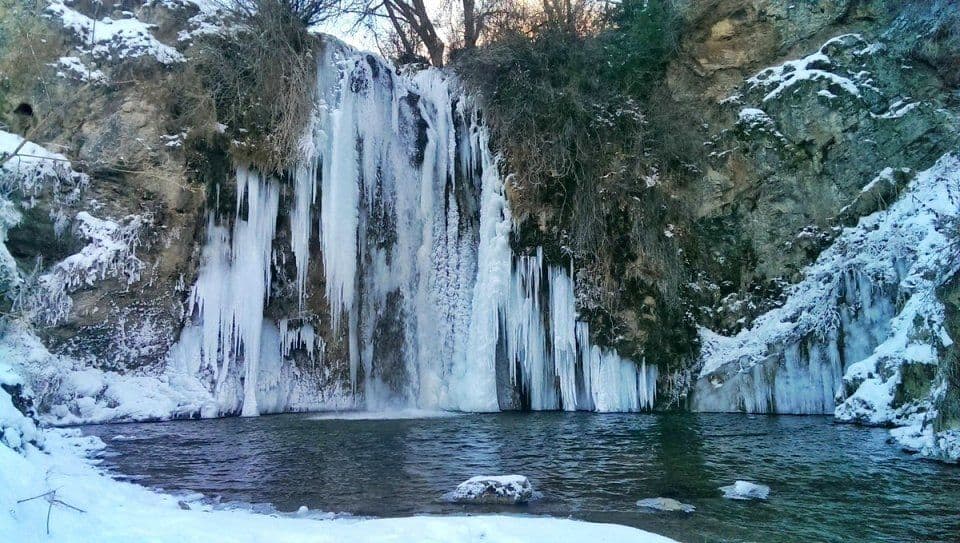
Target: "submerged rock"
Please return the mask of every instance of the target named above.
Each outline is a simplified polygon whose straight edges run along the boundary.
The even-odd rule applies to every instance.
[[[449,495],[449,499],[454,502],[461,503],[488,504],[521,504],[529,502],[534,496],[533,488],[527,477],[519,475],[507,475],[503,476],[475,476],[462,483]]]
[[[723,497],[736,500],[766,500],[769,494],[770,490],[769,486],[743,481],[737,481],[732,485],[721,487],[719,488],[724,493]]]
[[[658,498],[648,498],[637,501],[637,506],[641,508],[653,511],[672,512],[692,513],[697,509],[692,505],[682,503],[677,500],[670,498],[656,497]]]

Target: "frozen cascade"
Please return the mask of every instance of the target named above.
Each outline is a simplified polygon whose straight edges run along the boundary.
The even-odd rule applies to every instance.
[[[653,407],[657,367],[637,364],[591,344],[588,326],[577,320],[571,268],[547,265],[541,252],[515,257],[509,245],[512,221],[496,157],[489,152],[487,133],[476,108],[451,75],[437,69],[404,76],[379,59],[327,38],[318,64],[315,112],[301,141],[302,161],[288,174],[290,191],[281,192],[282,182],[239,169],[237,194],[246,195],[247,215],[237,214],[231,230],[211,217],[188,325],[174,354],[177,369],[207,378],[219,412],[249,414],[295,409],[353,406],[375,409],[410,407],[492,412],[503,408],[632,411]],[[293,255],[298,313],[265,319],[265,305],[270,303],[271,273],[282,273],[283,265],[270,265],[280,197],[289,217],[289,250]],[[342,338],[349,370],[335,386],[335,361],[305,306],[312,290],[310,266],[322,270],[328,314],[321,315],[333,336]],[[310,372],[323,374],[315,390],[293,359],[294,352],[306,352]],[[501,405],[505,386],[511,388],[518,404]]]
[[[896,291],[887,284],[879,282],[860,270],[849,269],[835,274],[819,286],[826,288],[815,316],[820,322],[813,322],[813,311],[805,316],[804,324],[811,327],[805,332],[799,327],[779,341],[771,342],[763,354],[743,353],[736,366],[719,367],[702,373],[693,402],[694,409],[702,411],[741,411],[751,413],[829,414],[844,397],[843,375],[850,364],[868,357],[888,333],[890,320],[896,315]],[[717,343],[709,333],[703,331],[708,340],[704,351],[708,354]]]
[[[652,408],[655,398],[658,373],[656,366],[636,363],[622,358],[614,351],[591,344],[588,324],[576,319],[572,272],[561,267],[544,265],[542,250],[532,255],[515,258],[510,290],[502,310],[508,364],[515,370],[512,376],[515,383],[521,385],[523,395],[530,408],[536,410],[593,410],[607,412],[631,412]],[[549,310],[545,317],[540,304],[543,299],[549,300]],[[547,267],[546,280],[543,284],[542,272]]]
[[[189,313],[194,323],[183,332],[181,343],[175,351],[179,356],[180,367],[189,373],[208,376],[220,412],[239,412],[245,416],[260,414],[257,396],[262,335],[264,327],[263,310],[270,291],[272,243],[275,231],[280,191],[278,182],[243,168],[237,168],[237,214],[233,221],[232,234],[226,226],[218,224],[213,215],[209,216],[201,269],[192,293]],[[241,212],[246,209],[246,218]]]
[[[702,328],[702,368],[691,399],[694,411],[742,411],[755,413],[834,414],[839,420],[857,420],[874,424],[906,424],[893,405],[903,366],[936,364],[938,351],[953,343],[942,326],[943,309],[934,291],[958,268],[955,250],[951,248],[950,233],[960,211],[960,160],[947,154],[928,170],[919,173],[893,206],[860,219],[859,225],[845,229],[837,240],[806,270],[804,280],[790,288],[785,305],[760,316],[750,328],[728,338]]]

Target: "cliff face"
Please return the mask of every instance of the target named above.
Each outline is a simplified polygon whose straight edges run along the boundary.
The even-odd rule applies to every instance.
[[[696,181],[685,186],[681,197],[695,203],[696,215],[685,231],[694,281],[690,303],[695,306],[703,346],[695,369],[691,407],[698,410],[798,413],[834,413],[839,420],[903,427],[894,434],[906,447],[943,458],[956,448],[950,417],[953,400],[950,329],[953,316],[940,305],[956,266],[956,152],[958,148],[958,95],[953,69],[957,61],[956,12],[941,2],[893,3],[874,2],[738,3],[713,2],[688,5],[684,13],[694,28],[666,79],[677,107],[702,113],[705,152]]]
[[[783,285],[798,281],[801,268],[809,263],[834,239],[838,227],[854,225],[857,219],[892,202],[911,173],[927,168],[957,145],[956,87],[938,69],[904,50],[902,43],[911,39],[938,41],[938,25],[951,24],[937,19],[936,5],[929,4],[926,11],[899,3],[867,2],[715,2],[695,3],[684,12],[694,29],[666,79],[679,108],[700,112],[704,118],[702,174],[683,197],[696,203],[697,217],[691,235],[707,242],[700,265],[711,279],[700,287],[711,292],[714,309],[700,322],[720,331],[736,331],[765,308]],[[868,191],[860,190],[887,168],[892,168],[893,182],[876,184]]]
[[[33,316],[46,343],[54,350],[87,359],[95,366],[115,369],[157,365],[178,335],[182,316],[182,286],[196,270],[195,245],[204,199],[202,187],[191,181],[182,150],[182,135],[174,130],[169,98],[162,89],[183,57],[178,51],[154,38],[154,33],[167,38],[197,10],[171,3],[168,7],[124,4],[111,13],[97,4],[77,4],[75,10],[57,2],[32,10],[4,13],[9,39],[3,46],[7,61],[0,98],[6,128],[62,154],[62,171],[32,179],[7,179],[7,193],[21,205],[22,219],[7,232],[7,246],[25,274],[45,294],[13,304],[17,314]],[[14,156],[5,163],[7,170],[16,170],[25,158]],[[72,260],[70,271],[61,265],[65,258],[82,251],[85,257]],[[124,14],[121,10],[137,10],[139,19]]]

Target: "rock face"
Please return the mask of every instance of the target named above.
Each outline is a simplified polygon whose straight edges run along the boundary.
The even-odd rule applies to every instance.
[[[528,503],[534,496],[533,486],[525,476],[517,475],[506,475],[504,476],[475,476],[462,483],[449,495],[449,499],[457,503],[508,505],[514,505]]]
[[[737,481],[732,485],[720,487],[724,498],[736,500],[766,500],[770,492],[770,488],[764,485],[743,481]]]
[[[171,133],[169,105],[158,90],[170,76],[169,67],[184,60],[175,49],[156,40],[150,32],[150,23],[161,24],[197,13],[194,7],[146,8],[140,5],[137,16],[114,14],[125,23],[99,22],[96,31],[100,44],[87,39],[94,21],[78,11],[90,7],[81,2],[72,8],[53,1],[42,16],[14,15],[30,32],[13,40],[13,46],[33,50],[37,57],[22,70],[13,71],[0,95],[3,123],[29,106],[30,120],[19,124],[29,139],[68,155],[74,169],[82,173],[84,182],[77,184],[65,176],[48,177],[29,188],[22,183],[10,194],[27,211],[8,233],[8,244],[21,269],[35,270],[35,279],[50,274],[61,260],[73,254],[116,244],[115,258],[87,279],[65,287],[71,303],[67,311],[47,311],[52,308],[17,307],[38,317],[41,336],[52,350],[81,358],[100,368],[120,370],[158,366],[179,333],[183,308],[180,284],[195,272],[194,243],[204,198],[202,188],[193,183],[185,167],[181,136]],[[73,189],[76,197],[64,197]]]
[[[637,506],[643,509],[653,511],[670,512],[693,513],[696,509],[693,505],[685,504],[671,498],[657,497],[659,498],[650,498],[642,499],[637,502]]]
[[[757,2],[745,8],[742,2],[692,3],[685,13],[692,27],[680,60],[672,66],[667,78],[677,108],[702,111],[704,124],[700,134],[708,149],[699,183],[690,185],[690,201],[697,202],[698,216],[690,236],[709,245],[696,266],[700,278],[694,290],[704,296],[695,304],[712,307],[701,314],[700,324],[725,333],[737,331],[775,304],[782,286],[799,280],[799,271],[834,239],[837,227],[850,224],[894,199],[899,182],[876,184],[887,193],[860,194],[863,186],[889,168],[899,180],[927,167],[957,145],[957,112],[949,107],[950,89],[937,73],[911,57],[895,54],[904,38],[898,7],[882,3],[834,2],[800,3]]]

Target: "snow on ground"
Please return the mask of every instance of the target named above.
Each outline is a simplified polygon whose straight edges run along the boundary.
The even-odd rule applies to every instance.
[[[876,44],[867,44],[859,34],[846,34],[831,39],[822,45],[817,52],[800,59],[788,61],[780,65],[764,69],[747,81],[751,89],[759,88],[768,92],[763,98],[764,102],[777,98],[801,82],[813,80],[824,80],[830,83],[832,87],[844,91],[857,98],[861,97],[861,88],[869,86],[869,74],[862,72],[854,74],[839,74],[835,72],[837,64],[829,57],[833,49],[848,49],[852,47],[861,47],[853,53],[855,57],[876,52]]]
[[[100,70],[87,67],[78,57],[73,56],[59,58],[57,63],[51,63],[52,66],[58,69],[57,74],[60,77],[76,79],[82,82],[107,83],[107,79],[104,73]]]
[[[102,543],[140,541],[181,543],[219,541],[235,543],[330,542],[356,541],[393,543],[414,542],[550,542],[670,543],[669,539],[628,527],[539,517],[513,516],[433,517],[429,516],[391,519],[341,519],[317,520],[284,514],[264,515],[241,509],[220,509],[198,502],[186,504],[174,496],[159,494],[129,483],[112,480],[84,457],[104,445],[97,437],[82,437],[78,430],[46,430],[40,437],[32,422],[15,409],[5,388],[0,389],[0,506],[0,533],[5,541],[24,543],[55,541],[63,543],[96,541]],[[0,383],[8,386],[21,383],[12,368],[0,358]],[[42,449],[26,442],[42,437]]]
[[[71,31],[81,43],[77,50],[105,60],[116,60],[149,56],[164,64],[171,64],[181,62],[185,59],[177,50],[157,40],[151,32],[156,26],[145,23],[136,18],[114,19],[107,17],[97,20],[89,17],[69,7],[59,0],[55,0],[47,7],[47,11],[59,18],[65,28]]]

